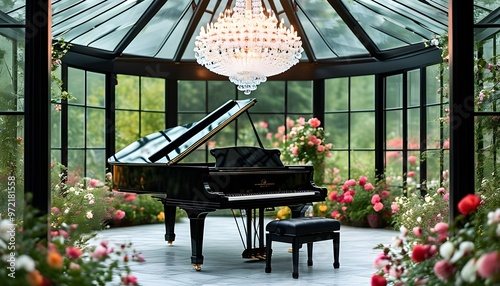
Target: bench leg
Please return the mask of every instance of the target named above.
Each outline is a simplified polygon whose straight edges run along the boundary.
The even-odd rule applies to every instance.
[[[292,250],[293,269],[292,277],[297,280],[299,276],[298,271],[299,251],[300,245],[297,240],[296,238],[293,239]]]
[[[313,244],[314,243],[311,242],[307,243],[307,251],[308,257],[307,264],[308,266],[312,266],[313,264],[312,256],[313,252]]]
[[[271,273],[271,265],[272,247],[272,241],[270,235],[271,234],[266,234],[266,263],[265,272],[267,273]]]
[[[334,260],[333,267],[336,269],[340,267],[339,259],[340,241],[340,232],[336,232],[334,233],[333,246],[333,250]]]

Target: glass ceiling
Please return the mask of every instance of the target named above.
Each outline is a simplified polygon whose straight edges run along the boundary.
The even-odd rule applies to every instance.
[[[367,61],[384,61],[424,50],[423,42],[430,40],[433,36],[446,33],[448,22],[448,0],[262,0],[263,6],[274,11],[278,18],[283,18],[286,26],[293,25],[302,38],[304,51],[301,59],[301,63],[325,63]],[[196,63],[193,50],[195,38],[200,31],[200,27],[216,20],[222,11],[233,6],[233,0],[96,0],[57,0],[52,2],[53,14],[52,38],[71,42],[78,52],[95,56],[104,55],[108,59],[135,59],[148,58],[155,61],[178,63]],[[478,24],[484,19],[499,25],[499,12],[500,1],[475,1],[475,20]],[[23,6],[14,4],[5,14],[12,19],[23,19]]]

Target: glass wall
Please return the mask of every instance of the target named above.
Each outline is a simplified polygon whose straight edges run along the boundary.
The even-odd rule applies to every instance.
[[[17,19],[1,18],[0,21],[0,151],[0,216],[6,218],[16,218],[16,213],[19,219],[22,215],[22,207],[24,204],[24,167],[23,163],[24,129],[24,52],[25,43],[24,40],[25,34],[24,23],[24,18]],[[0,4],[0,11],[8,11],[13,4],[5,3]],[[12,20],[10,23],[8,19]]]

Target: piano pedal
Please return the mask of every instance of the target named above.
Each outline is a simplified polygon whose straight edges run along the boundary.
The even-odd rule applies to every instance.
[[[203,264],[192,264],[192,265],[196,271],[201,271],[201,265]]]

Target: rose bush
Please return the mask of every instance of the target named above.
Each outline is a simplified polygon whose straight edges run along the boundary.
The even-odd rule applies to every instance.
[[[374,264],[378,271],[373,275],[371,284],[375,286],[384,285],[498,285],[500,281],[500,211],[497,204],[498,200],[498,194],[493,197],[481,197],[470,193],[457,204],[460,214],[451,226],[444,222],[439,222],[430,228],[415,228],[410,230],[403,226],[401,228],[401,235],[395,238],[391,245],[380,245],[375,248],[383,250],[375,260]]]

